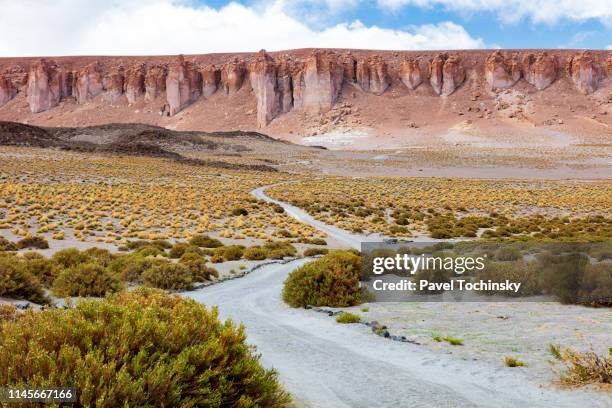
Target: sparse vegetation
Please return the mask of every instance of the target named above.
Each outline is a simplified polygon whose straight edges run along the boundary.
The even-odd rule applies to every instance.
[[[348,312],[344,312],[336,317],[336,322],[343,324],[350,324],[359,323],[361,319],[358,315]]]
[[[564,384],[570,386],[583,386],[589,384],[607,385],[612,384],[612,354],[605,356],[598,355],[595,351],[591,350],[584,352],[580,352],[568,347],[563,348],[559,345],[549,344],[549,353],[560,363],[564,366],[563,370],[558,371],[560,381]]]
[[[460,346],[464,344],[464,342],[462,339],[450,336],[441,336],[437,335],[432,337],[432,339],[436,342],[447,342],[452,345],[456,346]]]
[[[504,365],[508,367],[526,367],[527,365],[526,363],[514,357],[508,356],[504,358]]]

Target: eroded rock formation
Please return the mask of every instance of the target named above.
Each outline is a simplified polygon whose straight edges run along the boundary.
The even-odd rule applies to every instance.
[[[589,94],[594,92],[598,89],[599,82],[603,76],[602,70],[595,63],[590,52],[584,52],[578,56],[571,58],[568,65],[569,69],[569,73],[577,89],[584,94]]]
[[[522,65],[523,76],[527,82],[533,85],[539,90],[543,90],[552,84],[557,78],[558,63],[555,57],[545,52],[535,54],[529,53],[523,58]]]
[[[462,65],[460,57],[456,55],[448,55],[443,53],[436,56],[431,63],[431,70],[430,82],[435,92],[440,95],[445,96],[451,95],[465,80],[465,71]]]
[[[139,64],[130,68],[126,71],[125,80],[125,92],[128,103],[132,104],[136,102],[137,98],[141,97],[144,93],[145,87],[145,73],[146,73],[144,64]]]
[[[382,94],[390,85],[390,79],[388,73],[386,62],[379,56],[375,55],[366,59],[361,59],[357,62],[356,69],[356,81],[363,91],[372,93],[378,95]]]
[[[169,108],[169,115],[174,115],[197,99],[201,93],[202,85],[201,74],[190,62],[186,61],[181,54],[174,63],[170,65],[166,79],[166,97]]]
[[[277,74],[277,86],[279,94],[280,104],[280,109],[281,113],[289,112],[293,107],[293,85],[292,74],[294,70],[294,61],[288,56],[283,56],[279,62]]]
[[[294,82],[294,106],[301,107],[321,113],[330,110],[333,104],[337,99],[341,90],[344,70],[338,59],[337,54],[330,51],[315,50],[306,61],[304,69],[297,74]]]
[[[106,93],[105,95],[107,99],[111,100],[115,100],[119,98],[123,93],[124,87],[124,73],[122,67],[112,69],[104,75],[103,80],[103,86]]]
[[[16,88],[13,85],[10,79],[4,75],[0,75],[0,106],[4,105],[12,99],[13,99],[17,92]]]
[[[485,78],[490,88],[510,88],[520,80],[521,76],[521,65],[517,56],[513,54],[510,58],[506,58],[500,51],[496,51],[487,58],[485,65]]]
[[[224,65],[221,71],[221,80],[223,88],[226,94],[232,94],[237,92],[241,88],[245,78],[246,74],[245,63],[237,58],[234,58],[229,62]]]
[[[202,81],[202,95],[206,98],[210,96],[216,92],[219,86],[220,80],[220,70],[215,67],[215,65],[209,65],[204,67],[201,71]]]
[[[166,91],[166,86],[167,68],[162,65],[154,65],[147,68],[145,79],[145,101],[152,101],[159,97],[162,93]]]
[[[65,78],[62,70],[58,69],[57,65],[53,62],[41,59],[32,66],[28,74],[28,79],[26,97],[31,113],[37,113],[42,112],[50,109],[58,105],[61,98],[67,94],[67,87],[65,84]]]
[[[259,127],[264,127],[280,112],[280,97],[277,82],[277,77],[278,69],[274,60],[264,51],[260,51],[258,55],[249,66],[250,82],[257,100],[257,123]]]
[[[96,96],[102,93],[104,88],[103,85],[101,69],[98,62],[93,62],[77,72],[75,76],[73,91],[78,104],[83,104],[92,99]]]
[[[416,89],[423,81],[423,74],[422,74],[419,62],[417,59],[409,59],[402,61],[400,68],[400,73],[399,73],[402,83],[411,90]]]

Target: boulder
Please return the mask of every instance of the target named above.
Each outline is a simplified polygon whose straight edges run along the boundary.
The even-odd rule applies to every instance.
[[[137,99],[144,94],[145,86],[145,75],[146,73],[144,64],[139,64],[134,66],[133,66],[126,71],[125,78],[125,93],[129,104],[135,103]]]
[[[218,88],[220,81],[220,70],[215,67],[215,65],[209,65],[204,67],[201,71],[202,81],[202,94],[205,98],[210,96],[216,92]]]
[[[148,67],[146,72],[144,84],[145,84],[145,101],[152,101],[159,97],[162,93],[166,91],[166,86],[167,68],[162,65],[154,65]]]
[[[485,77],[488,84],[491,89],[500,88],[509,88],[518,82],[521,76],[521,65],[516,54],[507,59],[500,51],[496,51],[489,55],[485,62]]]
[[[589,94],[594,92],[598,89],[599,81],[603,78],[602,71],[596,64],[590,52],[586,51],[579,55],[571,58],[568,65],[571,77],[577,89],[584,94]]]
[[[280,92],[278,91],[277,78],[278,67],[272,57],[262,50],[253,61],[249,64],[249,78],[255,95],[257,100],[257,121],[258,127],[263,128],[280,112]]]
[[[75,95],[77,103],[82,104],[102,93],[104,89],[102,78],[101,68],[97,61],[88,65],[76,72],[74,83],[73,92]]]
[[[315,50],[309,57],[306,62],[302,71],[298,74],[293,82],[294,86],[294,105],[298,106],[321,113],[329,111],[340,94],[343,81],[343,76],[344,70],[342,66],[338,61],[338,57],[334,52],[330,51]]]
[[[400,78],[402,82],[407,87],[411,90],[416,89],[423,81],[423,74],[422,74],[419,62],[417,59],[408,59],[403,61],[400,67]]]
[[[63,96],[62,91],[67,92],[64,77],[63,71],[59,70],[56,63],[42,59],[32,65],[29,72],[27,86],[26,97],[31,113],[37,113],[42,112],[50,109],[58,105],[61,98]]]
[[[4,75],[0,74],[0,106],[2,106],[14,98],[17,92],[16,88],[13,85],[10,79]]]
[[[119,98],[123,93],[124,85],[124,75],[122,67],[112,69],[104,75],[103,80],[103,85],[105,92],[106,90],[105,97],[109,100],[115,100]]]
[[[169,112],[170,116],[174,115],[197,99],[200,95],[202,87],[201,76],[191,63],[187,62],[182,55],[179,55],[176,61],[169,66],[168,73],[166,80],[166,97],[169,108]]]
[[[539,90],[543,90],[549,86],[556,80],[558,67],[556,58],[545,52],[535,54],[529,53],[523,58],[522,65],[523,76],[527,82],[533,85]]]
[[[235,58],[223,65],[221,72],[221,80],[224,91],[227,94],[232,94],[236,92],[241,88],[245,78],[246,74],[245,63],[237,58]]]
[[[363,91],[379,95],[381,94],[389,87],[390,83],[386,62],[380,57],[375,55],[365,59],[361,59],[357,62],[356,69],[356,81]]]

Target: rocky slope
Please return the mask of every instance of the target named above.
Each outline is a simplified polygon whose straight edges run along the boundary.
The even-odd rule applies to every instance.
[[[269,133],[283,136],[318,126],[325,131],[338,127],[358,127],[384,128],[378,113],[383,111],[397,122],[405,115],[408,122],[395,127],[414,128],[414,118],[419,114],[428,120],[432,111],[441,119],[444,115],[480,111],[474,118],[491,118],[500,94],[516,92],[533,102],[529,107],[513,106],[513,117],[527,118],[541,107],[544,112],[551,107],[551,102],[570,99],[586,111],[601,117],[597,120],[609,128],[612,97],[612,51],[531,50],[420,52],[305,49],[272,53],[216,54],[191,56],[12,58],[0,59],[0,119],[47,125],[88,125],[109,122],[142,122],[169,127],[208,130],[212,127],[242,129],[268,128]],[[559,105],[562,117],[576,108]],[[362,109],[353,109],[351,99]],[[397,106],[407,106],[409,114]],[[402,104],[391,99],[403,98]]]

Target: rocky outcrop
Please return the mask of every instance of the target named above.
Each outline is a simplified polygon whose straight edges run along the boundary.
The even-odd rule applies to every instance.
[[[169,108],[169,115],[174,115],[197,99],[201,95],[202,84],[201,75],[199,71],[195,69],[192,63],[186,61],[181,54],[174,63],[170,65],[166,79],[166,97]]]
[[[215,67],[215,65],[205,66],[201,71],[202,83],[202,95],[206,98],[210,96],[216,92],[219,86],[220,80],[220,70]]]
[[[279,62],[277,73],[277,87],[279,95],[279,104],[280,112],[283,113],[289,112],[293,107],[293,89],[292,74],[294,70],[294,61],[288,56],[283,56]]]
[[[555,57],[545,52],[536,54],[530,53],[523,57],[522,68],[523,76],[527,82],[533,85],[539,90],[543,90],[552,84],[557,78],[558,63]]]
[[[584,52],[578,56],[571,58],[568,65],[570,75],[577,89],[584,94],[589,94],[594,92],[597,90],[599,83],[603,76],[602,70],[597,66],[590,52]]]
[[[41,59],[32,66],[28,74],[28,79],[26,97],[31,113],[37,113],[42,112],[50,109],[58,105],[62,96],[67,94],[67,89],[63,72],[57,66],[54,62]]]
[[[264,127],[280,112],[280,95],[277,84],[277,75],[278,69],[275,62],[266,52],[262,50],[249,66],[249,77],[253,91],[257,100],[257,123],[260,128]]]
[[[343,72],[344,80],[350,83],[355,83],[357,79],[356,76],[356,70],[357,62],[355,58],[350,54],[346,54],[342,56],[341,62],[343,66]]]
[[[105,96],[108,100],[113,101],[119,98],[123,94],[124,86],[124,76],[123,67],[114,68],[105,74],[103,78],[103,85],[105,92]]]
[[[129,104],[132,104],[136,102],[136,100],[144,94],[145,86],[145,73],[146,73],[144,64],[139,64],[132,67],[127,70],[125,76],[125,94]]]
[[[356,69],[356,81],[363,91],[372,93],[378,95],[382,94],[390,85],[390,79],[388,73],[386,62],[379,56],[373,56],[366,59],[361,59],[357,62]]]
[[[161,65],[148,66],[145,78],[145,101],[152,101],[159,97],[162,93],[166,91],[166,87],[167,67]]]
[[[400,78],[403,84],[411,90],[416,89],[423,81],[423,74],[422,74],[419,62],[417,59],[408,59],[403,61],[400,67]]]
[[[430,82],[435,92],[440,95],[445,96],[451,95],[465,80],[465,71],[462,65],[461,60],[457,55],[438,54],[431,63],[431,70]]]
[[[307,60],[303,69],[294,77],[294,106],[298,106],[321,113],[330,110],[333,104],[337,99],[340,93],[343,81],[343,66],[338,62],[338,58],[336,54],[330,51],[315,50]]]
[[[82,104],[92,99],[96,96],[102,93],[104,89],[103,85],[102,76],[100,65],[96,62],[95,62],[88,65],[76,73],[74,83],[73,92],[76,98],[78,104]]]
[[[0,74],[0,106],[4,105],[16,96],[17,91],[9,78],[5,76]]]
[[[612,56],[609,56],[606,63],[607,69],[607,76],[611,78],[612,78]]]
[[[506,58],[500,51],[495,51],[485,60],[485,78],[488,84],[491,89],[500,88],[510,88],[520,80],[521,76],[521,65],[517,56],[513,54],[510,58]]]
[[[224,91],[227,94],[232,94],[237,92],[241,88],[245,78],[246,74],[245,63],[237,58],[234,58],[229,62],[224,65],[221,71],[221,80]]]

